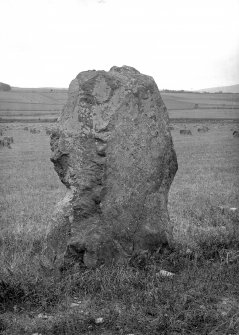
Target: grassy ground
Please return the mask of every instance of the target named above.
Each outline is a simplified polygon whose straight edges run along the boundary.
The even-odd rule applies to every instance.
[[[202,124],[183,124],[177,123],[172,132],[179,165],[179,169],[170,190],[169,199],[169,211],[175,227],[175,237],[176,241],[194,245],[198,243],[201,235],[203,240],[208,238],[210,240],[213,229],[209,230],[208,226],[212,227],[218,224],[222,220],[222,226],[224,225],[223,220],[217,212],[218,206],[239,207],[239,178],[238,174],[239,166],[239,146],[238,139],[232,137],[232,130],[237,128],[236,124],[218,123],[206,124],[211,129],[206,133],[200,134],[197,129],[202,127]],[[179,130],[184,128],[192,130],[192,136],[180,135]],[[227,226],[227,234],[230,230],[228,224]],[[198,232],[198,224],[201,228]]]
[[[52,276],[39,264],[38,257],[54,205],[64,195],[65,190],[54,170],[50,160],[49,138],[45,133],[45,124],[4,124],[4,134],[15,137],[12,149],[4,148],[0,150],[0,187],[1,221],[0,244],[0,334],[100,334],[104,335],[121,334],[132,334],[136,335],[155,334],[175,335],[180,334],[239,334],[239,237],[238,214],[222,210],[217,206],[239,207],[239,139],[232,136],[232,130],[239,128],[237,123],[208,123],[209,131],[200,135],[197,130],[202,123],[173,124],[172,134],[179,164],[179,169],[171,188],[169,196],[169,211],[174,228],[175,250],[160,252],[153,255],[143,255],[131,260],[130,264],[123,267],[102,267],[96,270],[75,269],[70,273]],[[42,130],[38,135],[22,129],[26,126]],[[179,135],[179,129],[191,129],[192,136]],[[162,268],[175,274],[165,278],[161,273]]]

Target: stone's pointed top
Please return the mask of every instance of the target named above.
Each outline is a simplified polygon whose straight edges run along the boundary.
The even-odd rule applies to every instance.
[[[136,74],[141,74],[140,72],[133,67],[127,66],[125,65],[121,67],[114,66],[112,67],[111,68],[109,72],[127,73]]]
[[[139,71],[132,67],[125,65],[121,67],[113,66],[108,72],[103,70],[90,70],[81,72],[76,76],[76,80],[77,78],[79,84],[83,83],[92,79],[93,80],[99,76],[102,76],[107,78],[116,77],[119,81],[121,77],[121,81],[123,76],[127,78],[127,81],[130,77],[135,78],[135,74],[143,77],[149,77],[142,74]]]
[[[94,70],[90,70],[88,71],[84,71],[79,73],[76,77],[77,80],[78,78],[79,83],[86,81],[94,77],[100,72],[106,72],[104,71],[98,71]]]
[[[123,65],[122,67],[113,66],[108,72],[103,70],[94,70],[84,71],[78,74],[74,80],[73,79],[69,87],[69,95],[72,99],[73,96],[81,95],[79,102],[83,104],[87,104],[89,106],[98,105],[104,103],[109,103],[115,93],[118,89],[130,91],[137,96],[145,100],[149,97],[149,91],[151,95],[158,90],[157,86],[153,78],[141,73],[133,67]],[[77,127],[77,123],[74,123],[73,128]],[[64,123],[62,116],[60,123]],[[64,120],[69,117],[65,115]],[[120,96],[116,97],[115,95],[116,101]]]

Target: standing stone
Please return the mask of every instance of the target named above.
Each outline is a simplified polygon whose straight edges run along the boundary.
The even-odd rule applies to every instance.
[[[127,66],[119,67],[113,66],[109,72],[92,70],[80,73],[70,84],[67,103],[58,121],[58,128],[51,136],[52,162],[62,182],[68,189],[66,197],[58,204],[49,229],[47,240],[47,252],[49,257],[63,264],[82,262],[90,268],[99,264],[122,260],[138,252],[147,250],[152,251],[165,244],[172,242],[172,232],[167,207],[169,189],[177,170],[177,160],[170,133],[168,113],[153,78],[142,74],[135,69]]]

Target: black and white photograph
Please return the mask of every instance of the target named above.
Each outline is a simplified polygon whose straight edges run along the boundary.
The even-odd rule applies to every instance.
[[[0,335],[239,335],[239,0],[0,0]]]

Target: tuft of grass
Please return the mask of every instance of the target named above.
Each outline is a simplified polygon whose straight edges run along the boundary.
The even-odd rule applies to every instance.
[[[202,254],[203,253],[204,257],[216,254],[219,255],[222,250],[239,250],[239,211],[231,212],[233,211],[227,211],[223,212],[219,207],[212,204],[209,199],[204,199],[200,198],[195,200],[195,203],[191,203],[188,207],[183,210],[183,218],[174,218],[174,234],[176,243],[179,248],[190,249]]]

